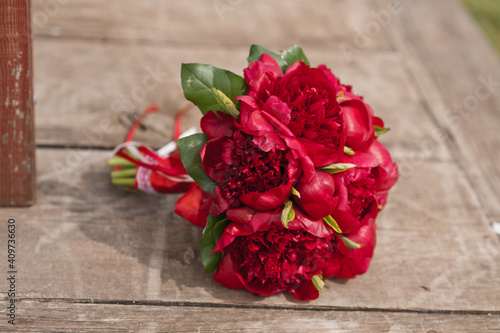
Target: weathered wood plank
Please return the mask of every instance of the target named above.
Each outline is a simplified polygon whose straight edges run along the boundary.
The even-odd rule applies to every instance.
[[[86,147],[113,147],[122,141],[135,113],[151,103],[160,104],[161,111],[148,117],[144,123],[147,130],[139,130],[136,140],[158,147],[171,140],[174,117],[178,109],[186,103],[180,85],[180,67],[182,62],[204,62],[242,74],[248,52],[248,46],[229,48],[208,49],[187,46],[161,47],[102,44],[91,41],[73,41],[43,40],[35,43],[36,70],[35,85],[38,100],[37,143],[45,145],[72,145],[77,150],[79,145]],[[354,91],[364,96],[378,115],[382,117],[393,130],[383,138],[392,151],[407,152],[408,156],[404,162],[406,169],[410,169],[428,159],[447,160],[450,155],[440,140],[429,143],[428,138],[434,136],[437,131],[419,103],[410,81],[404,72],[402,60],[396,52],[359,52],[352,61],[348,61],[341,52],[315,48],[305,49],[312,64],[317,65],[325,62],[342,81],[354,85]],[[186,120],[186,125],[198,125],[199,111],[188,113],[191,118]],[[150,69],[160,73],[158,82],[151,81]],[[422,153],[420,147],[423,143],[431,151]],[[146,78],[150,90],[143,83]]]
[[[263,332],[294,332],[369,333],[394,333],[398,332],[413,333],[455,332],[486,333],[498,332],[500,324],[500,315],[481,315],[455,314],[411,313],[401,313],[362,311],[306,311],[285,309],[233,308],[222,308],[178,306],[161,306],[94,304],[84,304],[60,302],[40,302],[27,300],[18,303],[18,316],[15,332],[82,332],[86,331],[99,332]],[[0,327],[9,328],[3,320]],[[6,312],[3,308],[0,312]]]
[[[379,218],[378,242],[375,257],[368,273],[353,280],[332,280],[330,289],[326,290],[318,300],[308,303],[297,303],[283,295],[263,299],[244,291],[229,290],[218,285],[203,271],[199,256],[200,229],[174,215],[173,208],[176,197],[153,196],[137,193],[124,193],[110,184],[105,164],[110,152],[91,152],[80,160],[75,160],[72,168],[59,179],[53,167],[64,163],[70,153],[63,150],[39,149],[39,200],[36,206],[24,209],[3,209],[2,216],[16,218],[19,247],[19,296],[25,298],[78,298],[106,300],[147,300],[204,302],[214,304],[296,305],[302,308],[312,306],[391,309],[465,310],[500,311],[500,242],[490,230],[477,198],[460,170],[453,163],[445,161],[427,161],[410,175],[402,178],[392,193],[390,202]],[[0,282],[0,291],[4,291],[6,282],[3,278]]]
[[[33,7],[33,22],[35,33],[40,36],[97,38],[98,39],[116,39],[122,42],[139,41],[143,43],[187,45],[194,44],[215,48],[219,45],[249,45],[255,43],[274,49],[287,48],[293,43],[305,46],[319,46],[331,49],[339,49],[339,43],[347,38],[352,41],[358,32],[367,29],[365,25],[366,21],[372,19],[368,0],[356,1],[340,1],[318,0],[313,5],[299,0],[269,1],[219,0],[215,1],[193,0],[188,1],[162,0],[135,1],[131,0],[109,0],[104,2],[97,0],[35,0]],[[367,49],[392,49],[383,33],[378,33],[377,38],[366,43]]]
[[[428,1],[414,1],[394,20],[394,24],[388,30],[392,42],[398,51],[406,55],[406,63],[415,83],[415,87],[420,90],[421,99],[428,112],[435,120],[436,124],[448,132],[452,139],[447,142],[459,164],[465,170],[470,182],[478,193],[491,221],[500,221],[500,156],[498,152],[500,148],[500,135],[498,130],[500,123],[500,62],[498,56],[472,19],[458,1],[449,0],[436,2]],[[388,1],[380,1],[380,7],[387,6]],[[421,24],[424,17],[426,24]]]
[[[0,2],[0,121],[0,206],[24,206],[32,204],[34,200],[36,176],[35,171],[35,158],[33,100],[32,85],[32,41],[30,21],[30,0],[17,1],[9,0]]]

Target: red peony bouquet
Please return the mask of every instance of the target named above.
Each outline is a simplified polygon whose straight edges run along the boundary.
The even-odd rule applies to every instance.
[[[176,213],[204,229],[201,241],[201,259],[207,273],[215,271],[214,280],[228,288],[245,289],[263,297],[283,292],[292,293],[299,301],[316,299],[325,284],[323,280],[331,277],[352,278],[368,269],[376,242],[375,219],[386,202],[388,191],[398,179],[398,170],[389,153],[377,137],[388,130],[363,98],[353,93],[350,86],[343,85],[326,66],[311,67],[302,49],[296,45],[278,55],[258,45],[252,45],[243,77],[231,72],[203,64],[182,64],[181,76],[184,95],[202,111],[201,128],[204,133],[194,134],[177,140],[177,152],[169,158],[182,162],[185,169],[175,177],[186,179],[186,173],[195,182],[182,184],[190,189],[176,202]]]

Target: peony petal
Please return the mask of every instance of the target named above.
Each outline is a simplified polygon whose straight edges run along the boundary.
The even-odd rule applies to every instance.
[[[365,152],[361,152],[357,151],[355,155],[343,155],[340,160],[340,163],[349,163],[354,164],[356,165],[356,169],[363,168],[373,168],[378,167],[379,163],[375,157]],[[351,169],[349,170],[353,170],[355,169]]]
[[[382,178],[380,190],[387,190],[391,188],[397,181],[399,177],[397,165],[393,162],[389,152],[384,145],[377,140],[374,140],[372,144],[366,152],[375,158],[385,172]]]
[[[281,69],[277,63],[274,58],[267,54],[263,54],[259,61],[254,61],[249,64],[248,68],[244,69],[244,77],[250,91],[259,91],[261,87],[267,85],[273,80],[275,80],[282,76],[282,72]]]
[[[240,113],[250,113],[251,111],[258,110],[259,108],[257,103],[254,97],[247,95],[243,95],[235,98],[235,100],[239,100],[241,102],[240,105]]]
[[[257,192],[249,192],[244,194],[243,193],[239,200],[248,206],[256,209],[257,210],[271,210],[283,205],[288,199],[290,195],[292,184],[289,184],[277,186],[263,193]]]
[[[308,301],[316,299],[320,296],[318,291],[311,281],[307,280],[300,283],[298,287],[295,289],[289,291],[299,300],[304,301]]]
[[[355,150],[359,150],[364,151],[370,146],[374,138],[374,128],[372,118],[373,111],[367,107],[365,103],[360,100],[352,99],[341,103],[344,119],[344,124],[346,131],[346,145]]]
[[[343,266],[344,261],[345,261],[349,254],[349,250],[342,239],[336,234],[333,234],[332,237],[337,245],[337,248],[334,256],[332,256],[323,269],[323,278],[326,279],[337,276],[340,272]]]
[[[309,181],[305,180],[302,176],[297,183],[294,188],[300,193],[300,198],[296,196],[291,197],[293,200],[305,213],[314,218],[321,219],[331,214],[331,213],[336,207],[339,198],[334,197],[335,191],[335,181],[329,173],[315,169],[314,177]]]
[[[274,128],[269,122],[263,115],[263,111],[259,110],[254,110],[254,111],[243,113],[241,113],[239,128],[244,132],[253,135],[258,135],[261,133],[270,132],[274,132]]]
[[[341,265],[340,271],[336,276],[340,278],[352,278],[356,275],[365,273],[369,267],[373,254],[374,248],[376,244],[376,228],[374,220],[373,220],[363,226],[356,232],[348,236],[348,238],[357,243],[365,245],[361,248],[357,249],[350,249],[348,255]]]
[[[205,192],[197,185],[192,188],[185,194],[177,200],[175,207],[175,211],[178,215],[196,225],[202,227],[206,227],[206,220],[208,213],[206,210],[206,203],[203,201],[207,199]]]
[[[225,255],[224,257],[217,267],[217,271],[213,277],[214,280],[223,286],[232,289],[245,289],[245,287],[235,272],[235,266],[231,258],[231,255]]]
[[[229,204],[223,195],[221,195],[221,188],[218,184],[215,188],[214,192],[214,196],[212,201],[212,205],[210,209],[210,214],[217,216],[221,214],[226,211],[229,207]]]
[[[282,136],[291,137],[295,137],[292,131],[280,120],[276,117],[270,113],[263,110],[259,112],[262,114],[262,115],[268,122],[272,126],[272,130],[276,131],[277,132]]]
[[[252,141],[264,152],[275,151],[276,149],[285,150],[288,148],[281,138],[276,132],[266,132],[258,136],[256,135]]]
[[[230,139],[226,137],[221,137],[214,139],[210,140],[201,148],[200,154],[202,161],[202,165],[205,172],[210,178],[216,182],[218,181],[216,175],[215,168],[217,164],[221,162],[221,157],[224,157],[225,152],[231,152],[234,145]]]
[[[340,83],[339,79],[336,77],[335,76],[327,66],[323,65],[319,65],[317,69],[321,70],[333,85],[337,91],[342,89],[342,85]]]
[[[304,63],[299,61],[288,67],[284,76],[284,79],[289,77],[293,77],[294,76],[304,68],[310,68]]]
[[[212,253],[221,252],[229,245],[234,241],[236,237],[225,230],[221,236],[218,240],[213,250],[211,251]],[[227,229],[229,225],[225,228]]]
[[[299,229],[301,228],[312,234],[317,237],[324,238],[329,237],[333,232],[332,228],[326,225],[326,223],[321,219],[315,219],[310,217],[305,214],[297,207],[295,207],[295,216],[294,220],[290,221],[288,225],[290,229]]]
[[[338,163],[343,155],[343,145],[336,148],[337,149],[328,148],[321,144],[317,143],[305,138],[300,138],[298,139],[305,147],[315,167],[320,167],[335,163]]]
[[[250,223],[250,222],[256,213],[256,210],[252,208],[248,207],[243,207],[239,208],[233,209],[228,210],[227,215],[228,219],[229,219],[234,222],[246,224],[244,223]]]
[[[232,136],[235,129],[234,124],[234,120],[231,116],[227,114],[222,112],[218,112],[217,115],[212,111],[209,111],[202,117],[200,125],[203,132],[211,139],[218,138],[223,136],[228,137]]]
[[[258,231],[262,231],[267,230],[272,223],[280,222],[281,212],[281,207],[275,210],[267,211],[258,211],[248,207],[241,207],[243,208],[229,209],[226,214],[228,219],[232,221],[226,228],[225,231],[234,236],[244,236],[249,235]]]
[[[283,72],[281,68],[275,59],[270,55],[266,53],[262,54],[259,60],[268,67],[269,70],[278,77],[282,76]]]
[[[379,128],[384,128],[385,126],[384,127],[384,122],[381,118],[374,116],[373,119],[373,125],[376,126],[381,127]]]
[[[284,125],[289,125],[291,118],[291,110],[287,104],[279,99],[278,97],[274,96],[270,96],[265,103],[262,109],[267,112],[275,118],[280,120]]]
[[[300,161],[303,173],[304,180],[307,181],[311,180],[314,175],[315,169],[314,164],[305,147],[297,138],[293,137],[284,137],[285,141],[288,146],[292,151],[294,158]]]
[[[270,296],[287,291],[285,287],[279,288],[275,286],[270,286],[266,284],[265,283],[260,285],[251,283],[250,281],[245,281],[245,279],[238,273],[236,273],[236,274],[244,285],[247,290],[257,295],[257,296],[264,297]]]
[[[302,203],[298,204],[302,211],[304,211],[308,215],[313,218],[317,219],[321,219],[331,214],[335,208],[339,198],[330,198],[318,199],[317,201],[309,202]]]
[[[354,216],[352,214],[349,209],[348,211],[342,210],[334,210],[331,214],[331,215],[335,220],[342,231],[342,233],[351,233],[356,231],[360,228],[361,224],[361,221]]]

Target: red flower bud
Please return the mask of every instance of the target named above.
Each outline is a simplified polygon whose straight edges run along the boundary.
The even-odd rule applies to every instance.
[[[336,207],[338,201],[338,197],[334,197],[335,189],[335,183],[331,175],[324,171],[316,170],[313,178],[309,181],[304,181],[303,177],[299,178],[299,182],[295,185],[295,189],[300,193],[300,198],[294,195],[293,200],[305,213],[314,218],[321,219],[331,214]]]
[[[346,145],[352,149],[364,151],[370,146],[374,139],[373,112],[369,106],[360,99],[350,99],[352,100],[343,101],[341,105],[344,112],[344,122],[346,129]]]

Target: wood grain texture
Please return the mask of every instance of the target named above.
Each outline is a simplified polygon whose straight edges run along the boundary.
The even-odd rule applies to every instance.
[[[291,306],[300,308],[323,307],[330,309],[345,307],[357,309],[422,309],[440,311],[500,311],[500,246],[497,238],[490,231],[478,200],[460,169],[450,162],[430,161],[421,167],[410,177],[402,178],[391,194],[389,204],[379,217],[378,241],[375,256],[368,273],[351,280],[330,280],[331,287],[316,300],[308,303],[297,302],[285,294],[261,299],[245,291],[228,290],[214,282],[209,274],[204,274],[199,255],[200,229],[179,218],[173,211],[176,196],[154,196],[138,193],[125,193],[109,184],[109,169],[104,165],[110,152],[92,152],[74,164],[71,170],[58,179],[57,166],[68,158],[68,152],[60,149],[39,149],[39,199],[37,205],[27,209],[3,209],[2,214],[16,219],[19,245],[19,296],[23,298],[52,298],[181,302],[266,306]],[[0,280],[0,291],[6,290],[6,280]]]
[[[30,0],[17,1],[8,0],[0,2],[0,136],[0,206],[25,206],[33,203],[36,177],[35,172],[34,129],[32,83],[32,42],[30,24]]]
[[[142,332],[146,333],[161,332],[281,332],[380,333],[420,333],[449,332],[474,333],[496,333],[500,324],[500,315],[485,315],[408,313],[349,311],[311,311],[284,309],[259,309],[175,306],[91,304],[68,303],[63,301],[49,302],[42,302],[26,300],[19,303],[19,321],[15,332]],[[10,329],[1,321],[0,328]]]
[[[403,12],[394,19],[394,25],[387,28],[391,39],[397,50],[406,56],[406,63],[416,87],[420,92],[423,105],[439,127],[450,135],[447,143],[460,166],[465,170],[469,180],[477,191],[486,209],[491,221],[500,221],[500,149],[500,134],[498,130],[500,119],[500,59],[477,26],[458,1],[448,0],[437,2],[427,0],[411,2]],[[387,6],[388,1],[379,1],[380,8]]]
[[[369,0],[351,1],[340,1],[318,0],[313,5],[299,0],[256,1],[240,0],[219,0],[215,1],[195,0],[186,1],[164,0],[151,0],[138,2],[133,0],[109,0],[104,2],[97,0],[33,0],[33,11],[35,35],[68,38],[114,39],[122,43],[140,43],[162,45],[196,45],[216,49],[221,46],[238,45],[246,47],[254,43],[263,45],[273,50],[288,48],[292,43],[304,46],[314,46],[337,50],[341,41],[346,40],[353,41],[358,31],[364,31],[366,22],[372,19],[370,11]],[[366,43],[366,49],[376,49],[389,50],[392,46],[381,32],[377,38]]]

